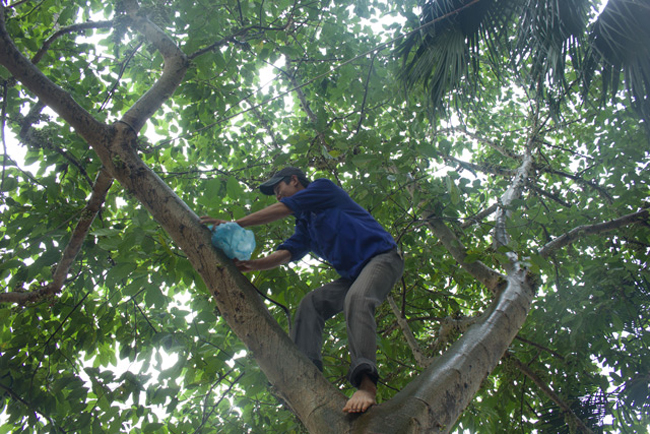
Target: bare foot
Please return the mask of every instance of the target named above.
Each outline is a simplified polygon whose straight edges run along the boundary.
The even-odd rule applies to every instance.
[[[346,413],[362,413],[372,406],[376,404],[376,387],[369,377],[364,376],[358,390],[357,390],[347,402],[342,411]]]

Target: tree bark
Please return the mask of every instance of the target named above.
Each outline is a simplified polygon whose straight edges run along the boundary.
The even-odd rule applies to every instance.
[[[383,404],[372,408],[354,423],[354,432],[427,433],[449,433],[456,420],[472,399],[489,373],[494,369],[523,324],[530,308],[535,290],[535,283],[521,270],[507,277],[507,286],[483,315],[447,352],[433,360],[429,367],[391,400]]]

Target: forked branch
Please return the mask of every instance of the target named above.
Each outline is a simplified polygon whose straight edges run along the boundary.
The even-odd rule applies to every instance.
[[[100,142],[103,135],[106,131],[106,126],[101,123],[75,101],[70,94],[47,78],[34,64],[21,53],[12,40],[6,28],[4,18],[4,8],[0,7],[0,63],[18,80],[67,122],[83,137],[91,144]]]

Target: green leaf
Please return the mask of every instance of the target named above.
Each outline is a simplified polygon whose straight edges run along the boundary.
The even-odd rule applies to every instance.
[[[376,161],[376,157],[373,156],[368,154],[359,154],[352,157],[351,160],[355,166],[362,168],[368,166],[372,163]]]
[[[157,422],[155,423],[150,423],[144,426],[142,433],[152,433],[156,432],[165,426],[163,423],[159,423]]]
[[[234,177],[229,177],[227,183],[227,193],[230,198],[234,200],[240,199],[243,194],[243,190],[238,180]]]

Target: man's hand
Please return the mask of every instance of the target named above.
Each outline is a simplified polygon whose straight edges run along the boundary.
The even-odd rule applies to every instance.
[[[282,203],[278,202],[263,209],[233,221],[243,228],[251,226],[256,226],[270,223],[288,216],[294,212],[291,209]],[[200,216],[201,223],[205,225],[216,225],[214,226],[229,222],[225,220],[216,219],[209,216]]]
[[[278,250],[269,255],[258,259],[248,260],[242,260],[234,259],[233,261],[241,273],[242,272],[247,272],[272,269],[280,265],[288,263],[291,258],[291,253],[286,250]]]
[[[209,216],[202,216],[200,217],[202,225],[211,225],[216,226],[229,222],[225,220],[217,219],[216,219]]]
[[[248,272],[255,271],[259,270],[258,265],[256,260],[239,260],[235,258],[233,261],[238,270],[243,273],[244,272]]]

